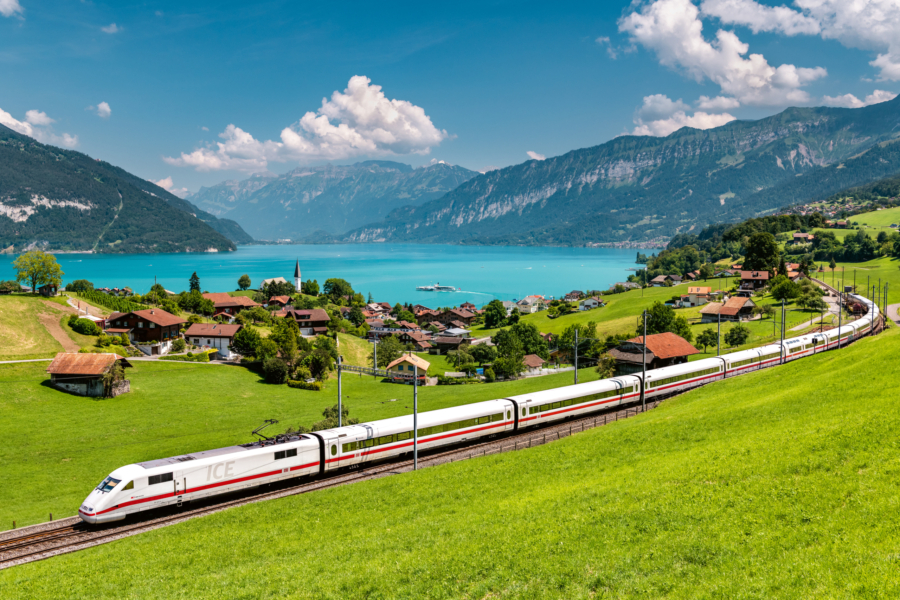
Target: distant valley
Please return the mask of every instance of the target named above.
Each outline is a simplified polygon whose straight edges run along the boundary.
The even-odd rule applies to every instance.
[[[441,162],[417,168],[391,161],[367,161],[345,166],[330,165],[313,167],[299,167],[283,175],[268,173],[256,174],[242,181],[229,180],[210,187],[204,187],[187,199],[208,213],[236,221],[257,240],[289,239],[300,240],[321,232],[320,241],[385,218],[390,213],[405,206],[417,206],[441,197],[479,173]]]

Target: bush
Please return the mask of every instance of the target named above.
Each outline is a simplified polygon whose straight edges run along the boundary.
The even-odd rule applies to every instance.
[[[286,382],[288,378],[288,366],[282,359],[272,357],[268,359],[264,362],[263,369],[266,382],[276,384],[282,384]]]
[[[210,362],[210,356],[215,350],[208,352],[202,352],[194,354],[190,353],[187,355],[166,356],[160,357],[160,360],[187,362]]]
[[[496,375],[491,367],[489,367],[484,370],[484,377],[486,382],[490,383],[496,381]]]
[[[79,318],[72,320],[70,316],[69,325],[75,331],[83,335],[98,335],[101,331],[99,327],[92,321],[87,319]]]
[[[481,383],[481,380],[478,378],[460,378],[448,377],[439,375],[437,379],[438,379],[438,385],[461,385]]]
[[[308,383],[303,380],[288,380],[288,386],[292,388],[313,391],[320,391],[323,386],[323,382],[319,381],[316,381]]]
[[[186,343],[184,339],[179,338],[174,341],[172,348],[173,352],[180,352],[184,350],[186,346]]]

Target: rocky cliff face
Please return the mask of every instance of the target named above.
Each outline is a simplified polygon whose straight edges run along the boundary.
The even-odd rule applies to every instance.
[[[346,241],[416,241],[478,243],[570,244],[649,239],[698,228],[708,223],[744,218],[772,211],[789,203],[772,191],[788,184],[792,189],[790,200],[799,202],[797,180],[803,178],[809,198],[835,191],[834,185],[855,185],[854,176],[866,177],[877,171],[884,175],[900,169],[900,163],[887,155],[859,160],[851,158],[895,138],[900,119],[900,98],[893,101],[859,109],[795,108],[759,121],[739,121],[706,131],[684,128],[665,138],[623,136],[596,147],[578,150],[542,161],[533,161],[477,176],[436,201],[395,211],[384,221],[354,230],[345,236]],[[842,161],[853,161],[853,167],[845,173],[833,173]],[[829,169],[830,177],[816,174]]]

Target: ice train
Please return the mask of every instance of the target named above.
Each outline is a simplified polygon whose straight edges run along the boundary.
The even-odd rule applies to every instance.
[[[363,464],[388,460],[413,452],[413,415],[394,418],[200,452],[128,465],[116,469],[90,493],[78,511],[82,520],[94,524],[123,520],[127,515],[294,478],[319,476]],[[643,383],[640,375],[629,375],[427,412],[418,414],[418,450],[427,451],[552,423],[639,400]],[[861,296],[852,296],[869,309],[866,315],[837,329],[790,338],[776,344],[649,371],[646,375],[646,399],[651,400],[726,378],[741,375],[842,346],[870,333],[878,317],[878,307]]]

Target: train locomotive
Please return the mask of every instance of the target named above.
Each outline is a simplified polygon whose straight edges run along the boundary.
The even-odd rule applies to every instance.
[[[82,520],[92,524],[119,521],[132,514],[290,479],[319,476],[360,465],[394,459],[413,452],[413,415],[405,416],[296,435],[281,435],[271,439],[123,466],[110,473],[86,498],[78,511]],[[500,399],[418,413],[418,450],[427,451],[469,443],[493,436],[506,435],[528,428],[546,425],[639,400],[644,383],[640,374],[616,377]],[[852,296],[870,309],[866,315],[837,329],[800,336],[758,348],[648,371],[646,375],[645,399],[654,400],[716,381],[774,366],[842,346],[871,333],[878,317],[878,307],[863,297]]]

